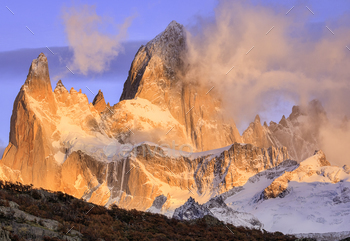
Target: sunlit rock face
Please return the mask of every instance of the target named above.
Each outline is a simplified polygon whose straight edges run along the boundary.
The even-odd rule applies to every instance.
[[[67,187],[62,186],[62,165],[70,154],[72,146],[79,136],[93,132],[97,135],[102,135],[98,123],[102,121],[97,110],[89,103],[86,95],[76,91],[72,88],[69,93],[60,80],[53,92],[50,79],[47,60],[44,54],[40,54],[37,59],[33,60],[26,80],[15,100],[11,119],[11,123],[9,143],[3,155],[1,162],[6,166],[21,173],[21,177],[24,183],[53,190],[62,190]]]
[[[98,204],[110,204],[115,203],[122,207],[145,210],[151,207],[156,197],[163,195],[168,197],[160,212],[169,213],[177,207],[181,205],[192,195],[200,202],[208,201],[210,197],[225,192],[238,185],[243,185],[252,175],[277,165],[289,157],[286,148],[280,147],[259,148],[254,146],[235,143],[241,139],[233,121],[223,117],[220,100],[203,86],[195,87],[194,83],[185,81],[180,77],[185,75],[180,53],[185,50],[185,32],[182,25],[172,22],[165,31],[139,50],[132,64],[120,102],[111,107],[105,101],[101,90],[90,104],[86,95],[72,88],[68,91],[60,79],[52,92],[47,60],[44,54],[40,54],[31,64],[27,78],[14,103],[9,142],[1,161],[2,178],[56,191],[62,191]],[[124,148],[127,144],[130,148],[126,152]],[[210,149],[209,151],[190,153]]]
[[[111,197],[110,202],[116,202],[120,205],[130,208],[136,208],[144,210],[152,206],[153,201],[160,195],[167,196],[168,207],[162,210],[163,213],[173,209],[184,202],[191,196],[197,197],[200,202],[206,201],[213,196],[229,190],[233,187],[242,185],[252,176],[261,171],[275,166],[289,158],[285,148],[271,148],[267,149],[263,148],[257,148],[251,145],[244,145],[236,143],[236,144],[220,149],[207,152],[192,154],[187,157],[181,156],[172,156],[170,151],[161,149],[159,147],[146,144],[137,147],[132,151],[132,155],[119,161],[108,163],[108,169],[107,186],[114,187]]]
[[[11,122],[9,144],[3,153],[2,163],[14,170],[19,170],[22,174],[23,182],[30,183],[45,187],[56,188],[59,184],[57,181],[57,166],[53,157],[52,146],[52,141],[59,138],[53,134],[57,128],[51,120],[57,118],[57,106],[49,77],[47,58],[41,53],[38,58],[32,61],[27,78],[16,98],[13,107]],[[41,118],[43,114],[48,118]],[[40,106],[44,106],[43,110]]]
[[[164,31],[151,41],[139,49],[131,66],[120,100],[132,99],[136,97],[146,99],[161,108],[169,111],[176,121],[184,127],[185,134],[192,146],[199,151],[203,151],[223,147],[236,142],[241,142],[241,138],[233,120],[225,117],[218,94],[213,90],[208,93],[212,86],[204,86],[199,83],[194,82],[190,78],[186,77],[186,67],[182,56],[186,50],[186,33],[183,26],[173,20]],[[170,138],[176,138],[176,132],[169,132]]]
[[[103,94],[101,90],[100,89],[98,93],[95,97],[92,103],[96,109],[100,112],[103,112],[106,108],[107,107]]]
[[[10,142],[1,161],[4,179],[21,181],[35,186],[57,191],[63,191],[77,197],[82,197],[92,202],[106,204],[116,203],[121,207],[145,210],[151,207],[156,197],[163,195],[167,197],[166,204],[161,211],[165,213],[180,205],[191,195],[195,195],[199,201],[205,201],[212,196],[228,190],[234,186],[244,184],[250,176],[276,165],[289,157],[286,148],[257,148],[251,145],[236,144],[212,151],[193,154],[193,139],[188,134],[188,127],[185,120],[176,119],[169,109],[160,104],[153,104],[146,98],[137,97],[129,100],[124,100],[113,106],[106,105],[102,91],[98,93],[93,102],[89,103],[86,95],[71,88],[69,92],[60,80],[53,91],[48,73],[47,58],[41,53],[32,63],[28,76],[15,101],[11,122]],[[221,146],[227,142],[216,139],[211,140],[209,133],[202,137],[215,146]],[[122,144],[131,146],[127,156],[123,155]],[[147,143],[135,145],[145,139],[162,145]],[[192,122],[195,118],[194,112],[189,117]],[[179,26],[173,22],[168,28]],[[217,136],[217,132],[211,132]]]
[[[279,123],[262,124],[258,115],[241,137],[233,121],[224,117],[220,100],[212,87],[197,85],[187,77],[181,55],[186,49],[185,32],[182,25],[172,22],[163,33],[139,49],[131,66],[120,102],[112,106],[106,103],[102,91],[99,91],[91,104],[85,94],[72,88],[68,90],[60,80],[52,92],[46,56],[42,54],[32,62],[27,78],[15,100],[11,120],[9,144],[4,152],[0,165],[0,179],[10,181],[16,181],[55,191],[61,191],[97,204],[106,205],[116,204],[121,208],[145,210],[170,216],[192,196],[200,205],[214,206],[211,210],[215,215],[222,214],[220,219],[232,223],[232,217],[236,217],[234,224],[254,227],[261,224],[251,214],[255,203],[277,200],[291,192],[293,185],[304,185],[301,181],[326,178],[329,183],[338,184],[350,171],[349,167],[330,167],[322,151],[318,151],[313,157],[299,164],[288,159],[302,160],[311,155],[316,149],[318,126],[328,119],[318,101],[312,101],[308,108],[295,107],[288,118],[283,117]],[[243,197],[234,194],[247,191],[247,187],[260,179],[267,181],[256,187],[257,192],[249,200],[250,191]],[[218,195],[233,200],[248,197],[247,201],[213,204],[212,198]],[[233,211],[239,203],[248,203],[248,209],[243,212]],[[335,202],[344,204],[348,198],[342,194],[334,197]],[[314,123],[313,128],[307,128],[309,123]]]
[[[233,121],[225,117],[221,102],[212,86],[204,86],[193,81],[186,75],[186,67],[181,57],[186,48],[186,34],[182,25],[172,22],[163,32],[138,51],[132,64],[119,103],[109,106],[100,90],[90,104],[85,94],[72,88],[68,91],[60,80],[52,91],[47,59],[42,53],[31,64],[28,75],[15,100],[11,120],[9,143],[0,162],[0,179],[13,182],[19,181],[25,184],[31,184],[35,187],[64,192],[100,205],[117,204],[120,208],[144,210],[164,214],[171,217],[176,209],[183,213],[190,209],[188,219],[196,218],[195,212],[208,209],[222,221],[251,228],[262,228],[261,223],[271,231],[283,230],[290,225],[287,219],[292,215],[300,224],[296,225],[298,232],[303,232],[303,222],[319,229],[330,227],[328,231],[340,231],[335,228],[339,223],[344,231],[349,225],[348,207],[350,191],[349,181],[350,166],[339,167],[331,166],[322,151],[313,152],[318,148],[318,134],[320,126],[327,122],[326,114],[319,101],[311,101],[307,107],[294,106],[289,118],[282,117],[279,123],[261,124],[260,117],[256,116],[241,138]],[[329,219],[334,225],[322,226],[319,221],[325,220],[332,215],[333,210],[339,213],[337,220]],[[313,216],[308,210],[318,213],[319,219]],[[327,210],[322,215],[318,210]]]
[[[261,124],[259,115],[258,114],[255,118],[254,122],[250,123],[249,127],[243,132],[242,139],[244,143],[248,143],[252,144],[256,146],[264,147],[268,147],[274,145],[274,144],[269,138],[268,126],[267,126],[265,122],[264,125]]]

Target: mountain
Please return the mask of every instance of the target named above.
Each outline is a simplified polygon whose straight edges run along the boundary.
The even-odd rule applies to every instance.
[[[235,185],[242,185],[251,176],[261,171],[277,165],[288,158],[287,150],[283,148],[257,148],[251,145],[234,144],[221,149],[193,154],[165,146],[149,143],[133,144],[129,143],[123,144],[126,135],[141,135],[134,129],[126,128],[124,117],[135,121],[139,120],[149,128],[155,125],[165,132],[170,126],[166,121],[178,123],[169,112],[139,97],[131,100],[124,100],[109,108],[107,104],[102,111],[104,98],[101,92],[98,93],[93,103],[89,103],[86,95],[73,89],[68,91],[60,80],[53,91],[46,91],[51,88],[46,57],[41,53],[33,62],[26,81],[22,87],[15,101],[11,122],[10,142],[4,153],[1,163],[12,170],[18,170],[24,184],[30,184],[55,191],[62,191],[77,197],[82,197],[94,203],[117,204],[121,207],[145,210],[150,207],[157,196],[162,195],[170,196],[171,204],[168,209],[173,210],[176,206],[181,205],[193,192],[204,201],[231,188]]]
[[[242,226],[253,229],[261,229],[262,225],[254,216],[248,213],[239,212],[235,211],[231,208],[226,205],[221,196],[219,196],[209,200],[208,202],[202,205],[198,204],[193,198],[189,198],[185,204],[178,208],[174,210],[173,218],[181,220],[190,220],[203,218],[204,216],[209,215],[216,217],[221,221],[223,221],[226,223],[230,223],[236,226]]]
[[[292,160],[302,161],[312,155],[314,151],[320,148],[319,142],[320,127],[326,125],[328,121],[326,113],[321,103],[317,100],[310,101],[307,106],[294,106],[291,113],[288,118],[282,117],[279,123],[272,122],[272,120],[268,126],[265,122],[263,126],[260,121],[260,117],[257,115],[255,119],[243,133],[242,138],[244,143],[249,143],[261,147],[267,147],[271,146],[280,147],[287,147],[289,154]]]
[[[332,167],[321,150],[317,152],[320,126],[327,122],[327,116],[319,101],[311,101],[308,106],[295,106],[288,118],[283,117],[279,123],[262,124],[258,115],[241,137],[233,120],[226,118],[219,95],[215,89],[187,76],[189,68],[181,58],[186,50],[186,32],[183,26],[173,21],[161,34],[139,49],[132,64],[119,103],[112,105],[106,102],[101,89],[90,104],[85,94],[72,88],[68,91],[60,79],[52,91],[47,59],[42,53],[31,64],[28,75],[14,102],[11,123],[9,142],[0,161],[0,177],[4,180],[65,193],[92,203],[111,207],[115,204],[120,208],[141,210],[182,219],[202,218],[211,223],[213,216],[226,223],[289,233],[313,233],[350,231],[347,227],[349,208],[348,185],[350,167]]]
[[[253,176],[243,185],[235,187],[201,205],[190,199],[183,205],[175,210],[174,217],[180,219],[193,219],[200,218],[208,212],[219,220],[236,225],[240,222],[247,227],[251,227],[252,224],[259,225],[269,232],[278,231],[289,234],[298,234],[299,237],[312,238],[319,240],[338,240],[349,236],[348,224],[350,220],[350,167],[346,166],[342,167],[331,166],[322,151],[316,151],[314,155],[299,163],[291,160],[286,160],[277,166],[261,172]]]
[[[263,223],[265,229],[269,231],[280,231],[284,233],[320,233],[349,231],[348,224],[350,220],[350,170],[348,166],[341,167],[331,166],[322,151],[318,151],[313,155],[300,163],[292,162],[282,164],[277,167],[262,172],[250,178],[246,184],[221,195],[227,205],[237,211],[250,213]]]
[[[107,105],[104,98],[103,94],[101,90],[100,89],[98,93],[95,97],[92,103],[96,110],[97,110],[101,113],[102,112],[106,109]]]
[[[98,93],[93,103],[89,103],[86,95],[73,89],[68,91],[60,80],[52,92],[48,71],[48,64],[45,56],[41,53],[30,67],[28,76],[15,101],[11,122],[10,142],[5,151],[1,163],[7,169],[18,172],[18,179],[24,183],[56,191],[62,191],[77,197],[82,197],[92,202],[108,204],[116,203],[121,207],[145,210],[151,206],[156,197],[160,195],[170,196],[171,203],[167,209],[172,210],[183,203],[193,192],[204,201],[231,188],[235,185],[242,185],[251,176],[261,171],[274,166],[288,158],[287,150],[283,148],[259,148],[249,145],[234,144],[218,150],[185,155],[183,148],[176,150],[170,146],[147,143],[136,144],[124,143],[130,136],[142,136],[142,132],[126,126],[127,120],[140,121],[144,128],[161,130],[165,132],[172,126],[165,121],[179,125],[173,129],[184,128],[169,112],[145,99],[138,97],[131,100],[124,100],[113,106],[108,107],[105,103],[102,92]],[[122,151],[129,147],[128,156]],[[183,137],[178,136],[177,141]]]
[[[147,100],[163,109],[168,110],[174,118],[183,128],[184,132],[189,144],[193,146],[194,150],[203,151],[219,148],[229,145],[235,142],[241,142],[241,138],[239,133],[233,120],[225,117],[218,95],[215,91],[215,88],[211,90],[212,86],[204,86],[199,83],[184,79],[187,67],[182,59],[182,55],[186,50],[186,32],[183,26],[173,20],[164,31],[151,41],[139,49],[132,63],[120,100],[142,98]],[[168,137],[174,139],[179,134],[175,131],[171,131]]]
[[[120,102],[112,106],[105,102],[102,91],[98,92],[93,103],[89,103],[86,95],[71,88],[69,92],[60,80],[52,92],[47,59],[44,54],[40,54],[31,64],[27,78],[15,100],[12,116],[9,143],[1,160],[4,169],[19,173],[17,179],[24,183],[55,191],[63,191],[76,197],[82,197],[93,202],[107,204],[116,203],[122,207],[145,210],[151,207],[154,200],[160,195],[170,196],[169,211],[180,205],[192,194],[196,192],[196,197],[206,201],[212,196],[227,191],[235,185],[242,185],[252,175],[274,166],[288,158],[287,150],[283,148],[257,148],[250,145],[231,144],[240,137],[233,122],[225,122],[218,108],[220,101],[215,99],[206,89],[196,88],[193,84],[184,82],[177,73],[183,71],[180,53],[186,48],[184,38],[186,34],[182,25],[172,22],[163,32],[145,46],[141,47],[132,63]],[[185,152],[227,146],[221,149],[186,156],[181,154]],[[150,100],[153,95],[160,92],[164,94],[154,103]],[[160,155],[174,149],[175,154]]]

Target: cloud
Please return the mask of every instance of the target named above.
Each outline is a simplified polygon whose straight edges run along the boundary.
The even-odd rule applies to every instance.
[[[123,50],[121,42],[127,38],[127,30],[131,23],[133,17],[127,18],[123,24],[116,24],[112,19],[97,15],[96,10],[94,6],[83,5],[79,7],[64,8],[63,11],[62,18],[65,26],[65,30],[70,48],[74,51],[73,59],[69,66],[70,69],[79,73],[86,75],[90,72],[101,73],[108,69],[111,60],[117,56]]]
[[[350,157],[343,153],[346,153],[349,147],[350,139],[350,124],[347,120],[347,122],[343,122],[341,126],[327,125],[321,127],[320,133],[320,137],[322,149],[325,153],[327,158],[334,164],[341,165],[345,164],[350,165]]]
[[[350,68],[346,66],[349,62],[350,53],[345,46],[349,45],[350,27],[349,17],[344,15],[336,20],[330,19],[323,23],[314,23],[308,20],[312,14],[303,6],[302,12],[297,5],[294,10],[297,14],[285,14],[288,9],[276,9],[260,5],[254,5],[246,1],[220,1],[215,11],[215,17],[210,19],[199,19],[195,25],[189,28],[187,42],[188,51],[184,58],[186,63],[191,66],[186,74],[187,81],[196,82],[209,88],[215,86],[213,93],[220,97],[226,107],[227,113],[235,120],[237,125],[248,123],[253,120],[255,115],[259,113],[274,110],[280,102],[304,105],[312,99],[320,99],[328,114],[333,117],[342,117],[350,114],[349,102],[350,78]],[[334,35],[325,27],[327,26],[332,30]]]

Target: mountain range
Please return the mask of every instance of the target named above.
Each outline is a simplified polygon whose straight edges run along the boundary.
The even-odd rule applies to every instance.
[[[350,211],[349,187],[350,167],[332,166],[320,149],[320,126],[328,122],[327,114],[319,101],[313,100],[306,106],[294,106],[289,117],[283,116],[279,122],[261,123],[258,115],[241,136],[233,119],[226,115],[220,95],[215,88],[186,77],[189,67],[183,57],[186,52],[186,29],[173,20],[164,31],[138,50],[133,61],[119,102],[112,105],[105,100],[101,89],[90,104],[85,94],[72,88],[68,91],[61,80],[56,83],[56,88],[52,89],[47,58],[42,53],[31,63],[27,77],[14,102],[10,126],[9,142],[0,161],[0,178],[6,181],[19,182],[54,191],[60,191],[93,203],[109,206],[115,204],[122,208],[153,212],[181,219],[203,217],[209,213],[227,223],[287,233],[327,233],[349,231]]]

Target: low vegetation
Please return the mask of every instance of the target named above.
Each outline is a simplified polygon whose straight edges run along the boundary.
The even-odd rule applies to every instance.
[[[135,210],[129,210],[121,209],[114,205],[107,209],[107,208],[89,203],[61,192],[52,192],[40,189],[34,189],[30,186],[5,182],[0,181],[0,205],[4,207],[10,207],[14,203],[19,204],[15,207],[38,218],[37,226],[42,228],[44,219],[52,220],[56,220],[59,224],[55,232],[60,233],[62,238],[66,235],[66,239],[60,239],[56,237],[42,237],[42,240],[67,240],[67,237],[71,237],[75,240],[145,240],[234,240],[298,240],[292,236],[288,236],[278,232],[273,233],[241,227],[236,227],[222,222],[210,216],[188,222],[181,221],[174,219],[170,219],[162,215],[148,213]],[[20,231],[15,232],[8,221],[12,215],[1,215],[0,220],[2,229],[10,233],[11,240],[27,240],[22,236]],[[29,222],[24,218],[21,220],[17,218],[15,222]]]

